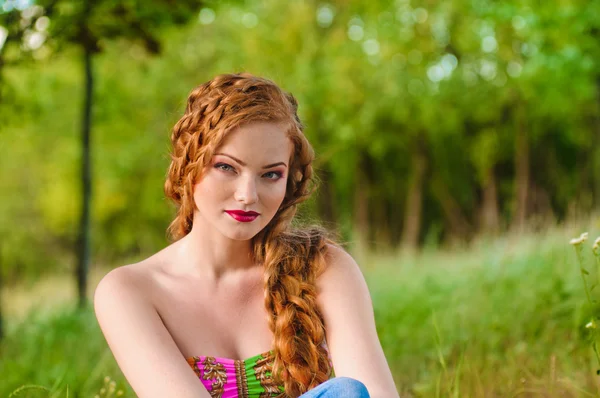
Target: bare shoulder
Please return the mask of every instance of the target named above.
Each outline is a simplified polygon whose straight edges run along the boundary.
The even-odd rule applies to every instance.
[[[131,307],[130,310],[134,310],[139,306],[151,306],[147,292],[150,288],[151,278],[148,271],[147,273],[142,272],[141,268],[152,269],[151,263],[146,260],[140,263],[121,266],[109,271],[100,281],[96,287],[94,294],[94,308],[99,321],[102,319],[103,311],[114,311],[114,307],[117,303],[127,301]]]
[[[328,266],[339,267],[358,266],[353,258],[345,249],[340,246],[330,243],[325,246],[327,246],[326,258]]]
[[[363,274],[359,266],[355,260],[344,248],[332,244],[328,244],[325,256],[325,266],[317,280],[318,286],[322,289],[340,287],[342,280],[346,285],[344,290],[353,290],[358,289],[367,294],[365,298],[370,299],[365,279]]]
[[[318,297],[318,302],[323,312],[331,314],[344,311],[349,303],[354,302],[364,308],[366,312],[361,316],[370,316],[372,308],[372,303],[368,287],[363,274],[359,266],[353,257],[343,248],[337,245],[332,244],[328,244],[325,256],[325,265],[316,281],[319,292]]]
[[[141,282],[139,277],[139,273],[132,267],[130,265],[126,265],[114,269],[110,271],[101,279],[96,288],[94,295],[94,303],[96,304],[100,298],[100,300],[110,299],[114,293],[123,294],[136,294],[139,288]]]
[[[136,301],[146,301],[150,306],[153,291],[156,287],[157,277],[164,267],[165,259],[169,257],[172,247],[168,246],[157,253],[136,263],[125,265],[115,268],[110,271],[101,279],[96,288],[94,296],[94,305],[100,304],[104,301],[109,300],[115,300],[115,295],[125,297],[125,296]]]
[[[137,295],[139,300],[143,299],[144,293],[149,287],[151,280],[150,272],[142,272],[143,267],[148,271],[154,269],[152,259],[146,259],[139,263],[131,264],[118,267],[111,270],[101,279],[96,288],[94,295],[94,306],[100,299],[100,304],[102,301],[114,299],[114,295],[125,295],[132,296]]]
[[[190,397],[209,397],[207,393],[173,340],[150,299],[149,289],[152,280],[142,271],[151,269],[152,263],[138,263],[116,268],[103,277],[96,288],[94,296],[94,309],[98,323],[111,350],[118,364],[137,396],[144,397],[162,397],[167,396]]]

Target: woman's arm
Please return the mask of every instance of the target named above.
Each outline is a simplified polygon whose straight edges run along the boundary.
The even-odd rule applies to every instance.
[[[327,267],[317,281],[319,292],[318,300],[325,322],[327,341],[336,376],[342,376],[351,377],[360,381],[365,384],[372,398],[386,398],[399,396],[394,383],[392,375],[381,346],[376,330],[371,298],[363,275],[353,258],[341,248],[330,245],[327,256]]]
[[[109,272],[101,281],[95,291],[94,302],[95,313],[103,333],[121,370],[137,395],[142,398],[161,397],[200,398],[210,398],[210,395],[188,364],[176,345],[151,302],[140,294],[139,281],[130,269],[122,267]]]

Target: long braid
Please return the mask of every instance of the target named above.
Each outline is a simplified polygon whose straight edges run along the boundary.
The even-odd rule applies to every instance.
[[[316,277],[324,266],[324,254],[326,250],[326,239],[323,231],[316,229],[283,232],[279,237],[268,240],[264,248],[264,267],[265,305],[270,316],[270,327],[273,332],[275,357],[273,372],[276,378],[283,380],[286,395],[292,397],[298,396],[328,379],[331,372],[327,352],[324,346],[325,334],[323,319],[317,305]]]

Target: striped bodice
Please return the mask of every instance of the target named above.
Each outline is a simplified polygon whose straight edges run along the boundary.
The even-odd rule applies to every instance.
[[[276,397],[283,393],[283,386],[278,386],[271,377],[271,373],[274,359],[272,350],[243,360],[204,356],[197,356],[186,359],[213,398],[261,398]]]

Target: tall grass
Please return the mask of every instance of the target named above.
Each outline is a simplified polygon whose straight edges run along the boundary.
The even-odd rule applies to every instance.
[[[514,235],[488,241],[482,240],[467,250],[427,252],[415,257],[376,257],[367,262],[370,267],[366,274],[374,301],[379,334],[400,391],[406,396],[458,396],[462,397],[517,396],[600,396],[594,356],[588,345],[586,325],[598,308],[587,305],[575,254],[568,241],[574,234],[572,229],[565,228],[527,236]]]
[[[85,397],[106,396],[111,388],[111,379],[115,379],[111,394],[115,395],[121,389],[123,395],[134,396],[129,388],[105,343],[96,321],[92,310],[80,311],[68,308],[63,308],[49,315],[35,312],[15,328],[10,333],[0,346],[0,396],[6,397],[13,393],[15,397],[67,397]],[[14,392],[25,384],[23,391]],[[46,391],[38,387],[46,387]]]
[[[589,320],[598,315],[598,308],[587,302],[575,253],[569,243],[570,238],[577,235],[573,229],[564,228],[526,236],[518,235],[491,240],[481,240],[468,249],[426,251],[418,255],[370,255],[362,262],[373,299],[379,335],[402,397],[483,397],[548,396],[575,397],[600,396],[600,385],[596,371],[598,365],[589,344]],[[68,388],[69,396],[93,397],[103,391],[104,396],[122,391],[123,396],[134,396],[120,372],[98,328],[92,311],[76,312],[61,305],[60,310],[50,313],[34,312],[23,321],[13,325],[6,340],[0,344],[0,396],[7,396],[24,384],[42,386],[49,390],[22,389],[15,397],[66,397]],[[584,253],[583,260],[589,262],[593,257]],[[598,236],[599,225],[589,235]]]

